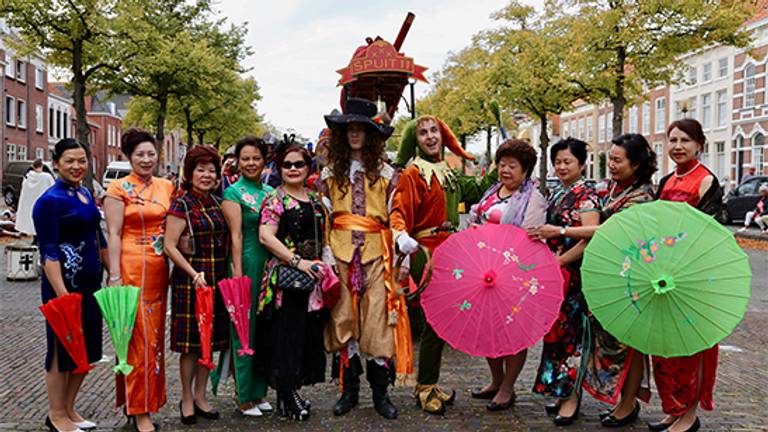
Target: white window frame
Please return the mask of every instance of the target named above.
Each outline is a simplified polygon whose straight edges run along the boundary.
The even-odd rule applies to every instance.
[[[743,108],[750,108],[755,105],[756,95],[756,66],[750,63],[745,67],[743,72],[744,76],[743,85],[744,89],[743,93],[744,101]]]
[[[702,82],[707,83],[705,82],[710,82],[712,79],[712,62],[708,62],[702,65]]]
[[[726,164],[725,143],[724,141],[716,141],[715,144],[715,155],[714,159],[715,163],[715,171],[720,179],[724,176],[726,172],[725,167]]]
[[[689,66],[687,74],[687,84],[690,86],[695,86],[697,83],[698,74],[698,70],[697,66],[693,65],[695,66]]]
[[[581,117],[578,121],[578,139],[583,140],[585,135],[585,119]]]
[[[11,126],[16,126],[16,101],[15,97],[11,96],[6,96],[5,101],[5,105],[6,117],[5,121],[6,125]]]
[[[606,142],[606,118],[603,114],[599,114],[598,117],[598,141],[601,142]]]
[[[35,112],[36,132],[40,133],[44,133],[44,110],[42,105],[36,104],[35,107]]]
[[[655,133],[664,133],[666,126],[666,97],[661,96],[655,100]]]
[[[27,76],[26,71],[27,73],[27,69],[26,67],[27,63],[22,60],[16,59],[16,80],[21,83],[26,83]]]
[[[757,175],[762,175],[763,171],[763,167],[765,160],[764,150],[765,148],[765,137],[762,133],[758,133],[752,137],[751,141],[752,145],[752,166],[756,168]],[[762,138],[761,143],[757,144],[758,138]]]
[[[22,129],[26,129],[27,125],[27,104],[25,100],[19,98],[17,101],[17,128]]]
[[[587,142],[591,142],[593,139],[594,126],[594,122],[592,116],[588,116],[586,120],[586,124]]]
[[[643,104],[642,117],[642,135],[649,135],[651,131],[651,122],[650,118],[651,112],[651,105],[649,101],[645,101]]]
[[[638,127],[638,109],[637,105],[632,105],[629,110],[629,122],[628,133],[637,133]]]
[[[8,162],[17,160],[16,159],[16,145],[9,142],[6,146],[6,152],[7,160]]]
[[[6,50],[5,55],[5,64],[6,62],[5,72],[6,76],[12,79],[16,79],[15,70],[15,61],[13,57],[11,52]]]
[[[606,142],[610,142],[613,138],[614,133],[613,132],[613,119],[612,112],[607,112],[605,113],[606,123],[606,133],[607,137]]]
[[[656,154],[657,170],[654,174],[655,181],[658,181],[664,174],[664,169],[663,165],[664,157],[664,144],[660,142],[654,143],[654,151]]]
[[[706,129],[710,129],[712,125],[711,117],[712,117],[712,93],[706,93],[701,95],[701,118],[699,119],[703,128]]]
[[[19,144],[17,148],[18,156],[17,155],[17,160],[25,161],[28,160],[27,157],[27,146],[23,144]]]
[[[720,58],[718,61],[718,78],[723,78],[727,76],[728,74],[729,67],[728,63],[728,59],[729,58],[725,57],[724,58]]]
[[[35,159],[40,159],[44,161],[45,159],[45,152],[43,148],[36,148],[35,151]]]
[[[689,110],[686,117],[694,119],[698,121],[699,120],[698,115],[699,115],[698,104],[698,96],[691,96],[689,100]]]
[[[35,87],[40,90],[44,90],[44,84],[45,86],[44,79],[44,72],[42,68],[36,66],[35,69]]]
[[[728,97],[728,93],[726,89],[722,89],[716,93],[717,97],[717,114],[716,127],[722,127],[727,125],[728,119],[728,111],[727,107]]]

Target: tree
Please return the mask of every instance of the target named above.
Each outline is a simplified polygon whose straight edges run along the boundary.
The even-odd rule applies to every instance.
[[[723,44],[743,47],[749,45],[750,37],[742,25],[755,11],[754,2],[739,0],[568,0],[557,6],[552,1],[548,10],[562,12],[553,18],[569,28],[574,39],[568,51],[568,69],[577,73],[570,78],[592,102],[599,103],[607,99],[613,104],[613,126],[614,136],[622,135],[624,110],[628,101],[633,101],[644,93],[643,89],[681,81],[684,64],[680,56],[714,44]]]
[[[90,154],[89,135],[90,129],[87,122],[85,99],[93,80],[103,71],[117,68],[121,58],[114,50],[115,34],[113,30],[115,8],[119,2],[115,0],[4,0],[2,10],[2,15],[10,26],[20,32],[21,41],[17,41],[16,48],[31,50],[38,50],[45,54],[47,63],[68,70],[72,75],[71,81],[76,115],[76,135]],[[89,177],[93,174],[90,168]]]
[[[570,36],[564,27],[550,24],[532,8],[513,1],[494,15],[495,19],[504,23],[500,28],[481,33],[477,38],[491,54],[491,64],[488,70],[490,86],[497,89],[499,100],[502,104],[527,113],[534,117],[540,124],[540,146],[539,177],[541,190],[545,192],[547,173],[547,152],[549,143],[548,128],[549,117],[569,109],[574,99],[578,96],[564,71]]]

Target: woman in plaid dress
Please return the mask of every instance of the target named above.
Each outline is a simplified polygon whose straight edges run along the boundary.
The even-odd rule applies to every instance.
[[[182,424],[195,424],[197,416],[209,419],[217,419],[220,415],[210,407],[205,394],[209,370],[197,363],[201,353],[200,337],[195,312],[195,288],[207,286],[215,287],[218,282],[227,277],[227,260],[229,236],[219,199],[211,193],[216,187],[220,174],[221,158],[213,147],[196,145],[185,157],[183,187],[187,192],[175,198],[168,212],[166,227],[165,252],[174,263],[171,282],[172,302],[171,309],[172,317],[171,350],[180,353],[180,370],[182,386],[182,399],[179,407]],[[222,351],[228,347],[228,316],[220,292],[216,288],[214,296],[213,331],[211,338],[211,351]],[[194,254],[183,254],[179,245],[182,234],[190,232],[187,224],[191,224],[191,233],[194,240]]]

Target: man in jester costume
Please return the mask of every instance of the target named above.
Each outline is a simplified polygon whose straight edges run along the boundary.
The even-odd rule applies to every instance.
[[[342,394],[334,408],[334,415],[344,415],[358,404],[360,381],[359,377],[362,373],[361,355],[367,355],[366,375],[372,389],[374,407],[379,414],[388,419],[397,418],[397,410],[387,395],[393,368],[402,378],[413,372],[413,353],[405,299],[396,292],[393,275],[393,243],[389,223],[387,202],[397,182],[397,172],[384,161],[385,142],[394,129],[376,118],[377,106],[366,99],[350,98],[346,103],[344,114],[324,116],[330,131],[328,165],[322,169],[317,187],[332,215],[331,229],[328,237],[333,257],[327,260],[334,263],[338,271],[341,284],[338,300],[331,307],[330,319],[324,331],[324,343],[327,351],[339,353],[339,378]]]
[[[461,148],[454,134],[443,121],[433,116],[423,116],[410,123],[404,130],[396,164],[400,166],[408,165],[402,172],[392,198],[390,221],[397,249],[400,253],[410,255],[410,272],[415,280],[420,280],[427,259],[419,249],[419,243],[432,253],[459,225],[458,205],[462,202],[469,206],[479,200],[484,192],[494,182],[495,172],[480,180],[452,171],[442,157],[444,146],[465,159],[475,159]],[[418,403],[427,413],[442,414],[445,410],[445,405],[451,404],[455,398],[455,391],[446,392],[437,385],[440,371],[442,351],[445,344],[427,322],[421,337],[421,347],[419,355],[417,384],[415,394]]]

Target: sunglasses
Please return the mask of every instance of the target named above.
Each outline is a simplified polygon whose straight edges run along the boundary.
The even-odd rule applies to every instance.
[[[283,170],[284,169],[288,170],[293,168],[300,169],[307,167],[307,163],[305,161],[301,160],[299,161],[294,162],[288,161],[284,161],[281,166]]]

